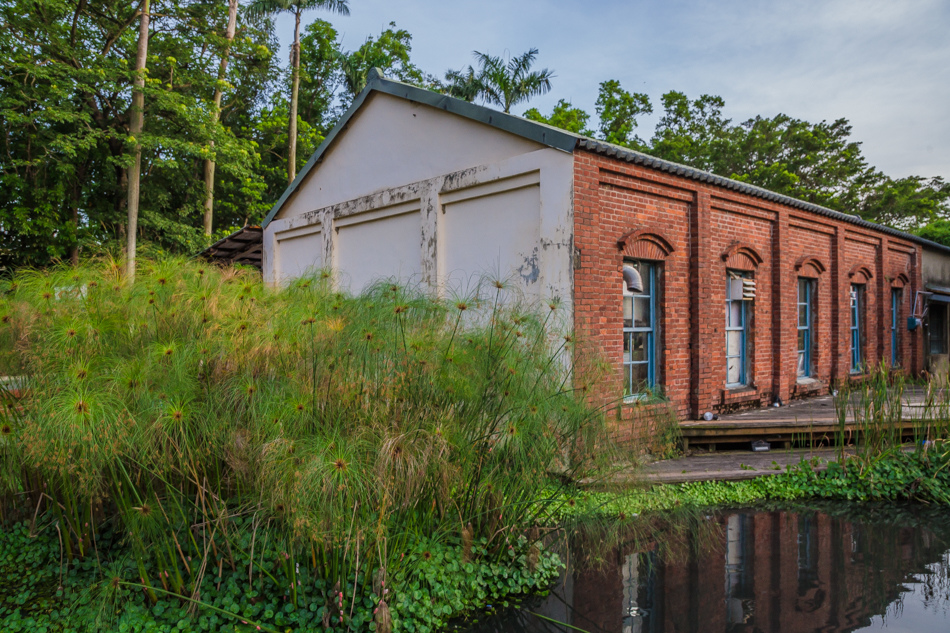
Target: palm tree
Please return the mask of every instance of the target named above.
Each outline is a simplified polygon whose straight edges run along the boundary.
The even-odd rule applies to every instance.
[[[475,51],[474,55],[479,67],[477,78],[478,95],[486,102],[501,107],[505,113],[509,113],[512,107],[531,98],[548,92],[551,87],[551,80],[554,76],[554,72],[546,68],[538,71],[530,71],[538,53],[538,49],[533,48],[519,56],[509,57],[507,61],[499,56],[493,56]],[[449,79],[462,78],[463,70],[454,73],[450,71]]]
[[[445,75],[446,79],[446,92],[451,96],[470,102],[475,100],[479,95],[481,89],[478,75],[470,64],[467,69],[453,70],[448,70]]]
[[[300,20],[303,12],[312,9],[323,9],[343,15],[349,15],[348,0],[253,0],[246,11],[249,16],[256,17],[285,12],[293,13],[295,20],[294,38],[290,56],[292,72],[292,84],[289,120],[288,161],[288,182],[292,182],[296,174],[296,164],[297,117],[299,82],[300,52]]]

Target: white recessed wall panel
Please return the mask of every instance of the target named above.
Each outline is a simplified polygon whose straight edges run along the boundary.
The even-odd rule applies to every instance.
[[[341,219],[336,222],[337,233],[334,248],[337,267],[337,275],[342,288],[358,294],[377,280],[394,278],[404,283],[418,281],[421,270],[421,217],[418,208],[411,211],[380,217],[380,212],[367,213],[365,219],[358,216]]]
[[[304,227],[276,234],[277,268],[279,281],[284,281],[315,272],[323,267],[323,253],[324,249],[322,232],[319,225],[315,227]]]
[[[440,275],[444,288],[450,292],[469,293],[483,280],[503,279],[511,282],[528,296],[537,297],[540,293],[540,188],[536,183],[517,188],[497,191],[488,189],[471,191],[472,197],[465,197],[466,192],[454,192],[443,199],[444,215],[440,216],[439,239]]]

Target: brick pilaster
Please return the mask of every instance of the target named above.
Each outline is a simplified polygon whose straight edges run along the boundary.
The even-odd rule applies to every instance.
[[[690,348],[691,352],[690,413],[695,419],[707,410],[713,397],[712,372],[709,350],[720,332],[714,325],[716,317],[713,307],[711,282],[714,275],[713,265],[715,257],[711,247],[711,220],[710,197],[708,191],[700,190],[696,194],[690,210]]]
[[[844,227],[836,226],[834,234],[832,247],[831,278],[833,290],[831,319],[832,331],[832,380],[845,380],[850,372],[849,347],[848,340],[850,321],[849,285],[845,260]]]
[[[789,361],[797,358],[794,332],[797,333],[797,328],[793,329],[793,324],[797,324],[797,284],[792,272],[792,263],[787,252],[789,231],[787,210],[781,209],[778,213],[774,224],[772,246],[772,365],[772,393],[786,402],[789,398],[790,383],[795,372]]]

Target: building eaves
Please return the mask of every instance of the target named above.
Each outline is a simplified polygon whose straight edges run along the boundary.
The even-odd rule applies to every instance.
[[[266,228],[286,201],[297,189],[309,173],[320,161],[370,95],[375,91],[429,106],[473,120],[562,151],[572,152],[578,148],[657,170],[803,210],[910,241],[950,256],[950,247],[889,227],[873,223],[856,216],[843,213],[746,183],[655,157],[623,147],[603,142],[543,124],[384,77],[378,68],[370,71],[366,86],[274,205],[262,223],[262,228]]]

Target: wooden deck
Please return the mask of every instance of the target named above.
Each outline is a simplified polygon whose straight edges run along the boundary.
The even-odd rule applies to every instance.
[[[727,444],[738,445],[757,440],[764,440],[783,448],[808,445],[833,444],[843,440],[848,444],[858,439],[866,425],[855,416],[855,408],[860,412],[864,410],[859,396],[853,396],[845,416],[844,437],[836,412],[834,397],[827,396],[795,401],[781,407],[768,407],[725,415],[714,421],[686,421],[680,423],[685,448],[702,444],[710,450],[716,450],[717,445]],[[926,394],[922,388],[906,389],[902,399],[902,436],[913,437],[916,430],[925,424],[950,419],[950,406],[944,393],[936,399],[943,405],[925,404]]]

